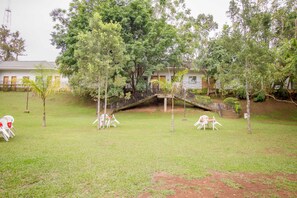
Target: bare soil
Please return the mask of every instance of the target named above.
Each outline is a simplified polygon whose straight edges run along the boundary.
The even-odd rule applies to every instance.
[[[297,174],[272,174],[240,173],[228,173],[216,172],[212,171],[208,177],[197,179],[188,179],[172,175],[162,172],[154,174],[152,179],[153,187],[149,189],[144,193],[138,196],[139,198],[156,197],[160,197],[161,196],[171,198],[176,198],[180,197],[185,198],[226,197],[233,197],[237,198],[246,197],[297,197],[297,189],[295,189],[297,180]],[[286,184],[290,184],[292,183],[296,184],[291,186]]]

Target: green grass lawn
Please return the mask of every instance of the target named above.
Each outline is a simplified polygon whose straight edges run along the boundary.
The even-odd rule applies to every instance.
[[[264,117],[252,119],[253,135],[247,134],[246,129],[246,123],[244,119],[225,119],[216,117],[223,126],[219,131],[205,130],[197,130],[193,125],[200,115],[206,112],[195,110],[188,110],[187,121],[182,121],[183,113],[177,113],[175,117],[176,132],[170,132],[170,113],[156,112],[152,113],[121,112],[115,115],[121,123],[119,127],[98,131],[92,123],[95,118],[95,105],[87,105],[67,94],[61,94],[47,101],[47,128],[41,127],[42,121],[42,104],[40,99],[36,97],[30,97],[29,114],[24,113],[26,93],[0,92],[0,116],[7,114],[15,116],[16,137],[7,142],[0,138],[0,197],[116,197],[135,197],[148,189],[152,184],[152,177],[154,173],[163,172],[190,178],[204,177],[211,171],[261,173],[282,173],[297,174],[297,126],[296,121],[281,121]],[[213,115],[207,111],[207,115]]]

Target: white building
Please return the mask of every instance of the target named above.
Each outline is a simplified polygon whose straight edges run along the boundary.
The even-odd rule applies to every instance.
[[[60,88],[64,88],[64,89],[68,88],[68,78],[64,77],[60,74],[59,73],[56,65],[54,62],[40,61],[7,61],[3,62],[0,62],[0,89],[7,88],[5,89],[14,91],[20,88],[23,88],[22,82],[24,78],[27,78],[31,80],[36,80],[36,76],[35,72],[36,68],[37,65],[41,65],[47,69],[52,70],[54,71],[52,79],[56,81],[60,82]]]
[[[203,80],[204,75],[200,72],[193,70],[189,70],[187,74],[185,74],[183,78],[182,83],[183,88],[190,89],[196,89],[200,90],[204,88],[206,83]],[[151,81],[152,80],[163,80],[169,82],[171,82],[174,74],[173,68],[169,68],[171,69],[167,69],[153,73],[153,74],[148,80],[150,83]],[[180,71],[182,69],[176,69],[175,73],[176,72]]]

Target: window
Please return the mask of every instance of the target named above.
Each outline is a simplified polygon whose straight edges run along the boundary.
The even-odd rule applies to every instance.
[[[189,78],[188,83],[191,84],[196,84],[197,82],[197,76],[189,76]]]

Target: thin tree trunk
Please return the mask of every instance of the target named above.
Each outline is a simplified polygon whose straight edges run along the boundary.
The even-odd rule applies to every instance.
[[[211,77],[207,76],[207,96],[211,95],[210,94],[210,78]]]
[[[105,126],[106,124],[106,120],[107,106],[107,94],[108,80],[108,76],[106,73],[105,91],[105,95],[104,108],[104,118],[103,123],[104,121],[104,127],[107,127]]]
[[[98,83],[98,87],[97,102],[97,118],[98,122],[97,129],[100,130],[101,126],[100,116],[101,106],[100,102],[102,101],[100,101],[101,95],[101,90],[100,77]]]
[[[173,133],[175,131],[174,122],[174,96],[172,92],[172,105],[171,114],[172,112],[171,121],[171,129]]]
[[[45,98],[43,98],[43,122],[42,126],[45,127],[46,127],[46,112],[45,108],[46,104],[45,102]]]
[[[250,98],[249,91],[249,86],[247,78],[246,81],[246,98],[247,102],[246,106],[247,110],[247,122],[248,128],[247,126],[248,132],[249,133],[251,134],[252,132],[251,128],[250,113],[250,100],[249,96]]]

